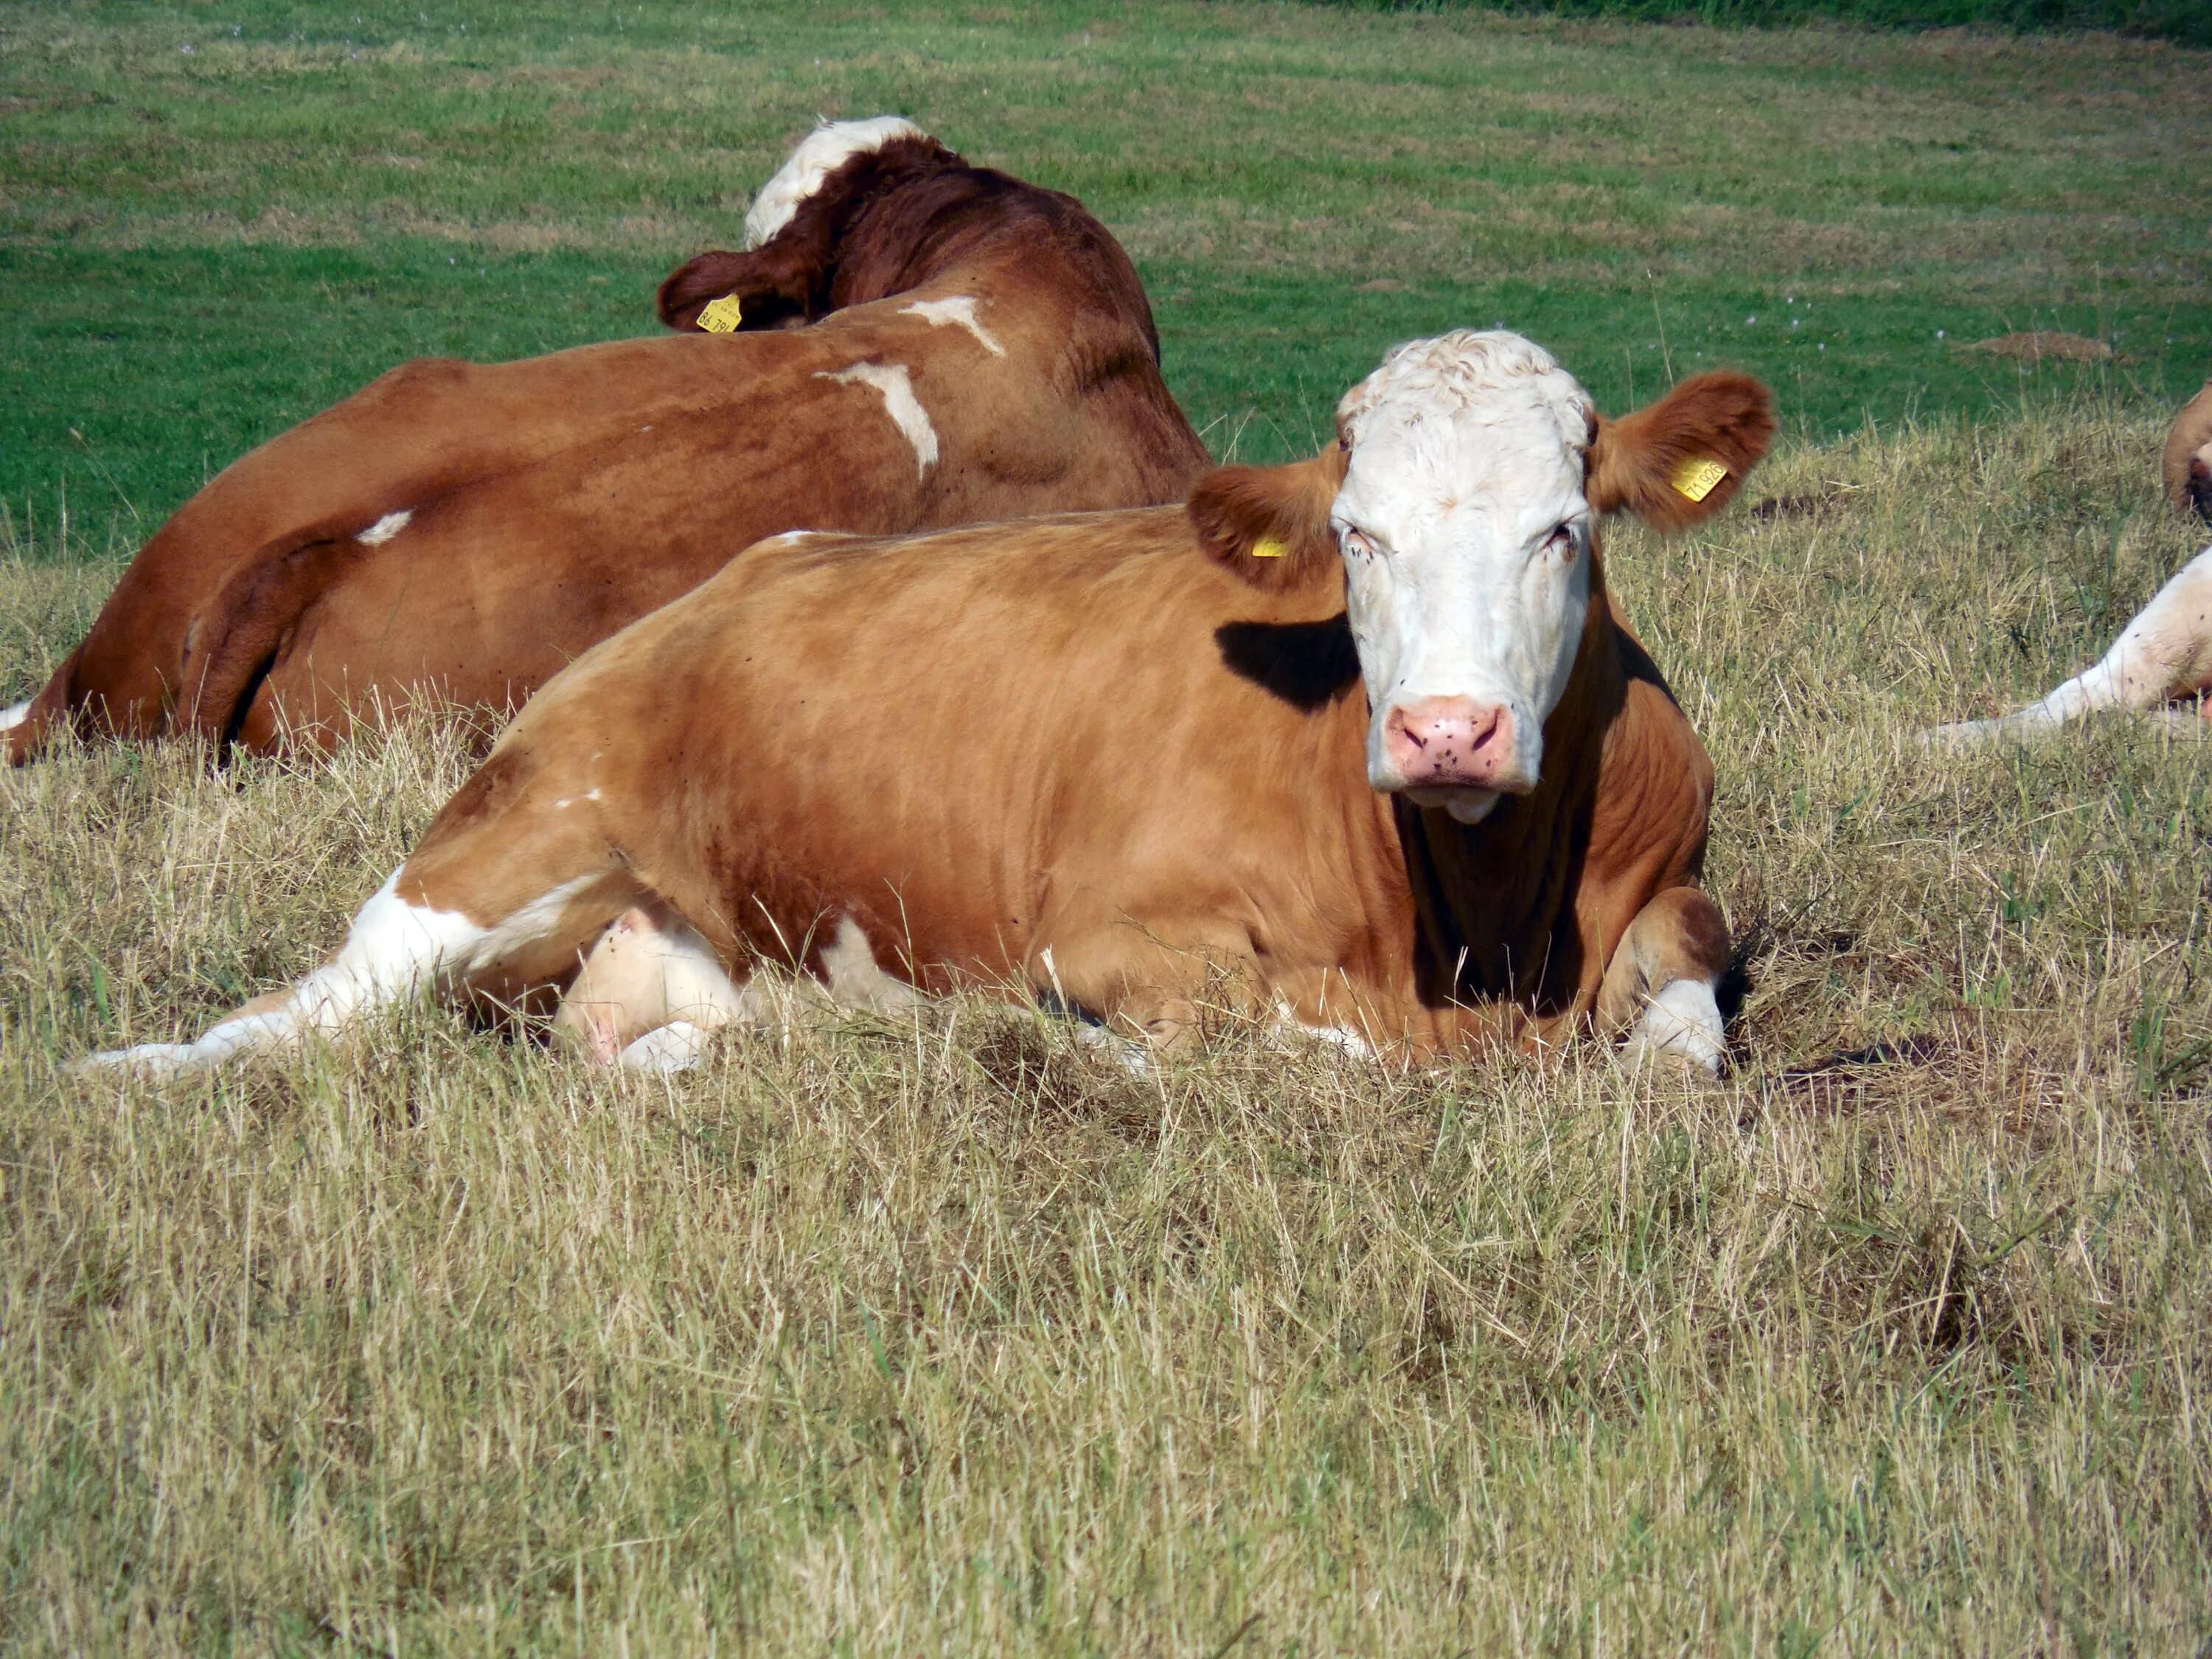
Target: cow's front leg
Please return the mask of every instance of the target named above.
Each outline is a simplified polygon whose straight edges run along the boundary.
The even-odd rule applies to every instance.
[[[1682,886],[1665,890],[1652,898],[1636,916],[1612,957],[1600,991],[1596,1022],[1603,1032],[1627,1029],[1626,1048],[1632,1055],[1659,1054],[1717,1074],[1727,1053],[1723,1020],[1716,999],[1716,988],[1729,963],[1729,935],[1717,905],[1698,888]]]

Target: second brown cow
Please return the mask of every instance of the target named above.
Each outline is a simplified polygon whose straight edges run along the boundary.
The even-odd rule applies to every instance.
[[[823,126],[799,145],[748,215],[751,251],[700,256],[663,285],[661,314],[682,336],[603,344],[501,366],[430,360],[408,364],[227,468],[163,526],[126,572],[88,635],[35,699],[0,714],[0,744],[18,762],[69,723],[142,738],[187,730],[257,750],[337,738],[373,699],[394,709],[423,696],[500,709],[518,704],[579,653],[714,574],[738,548],[793,526],[892,532],[1034,514],[1178,501],[1208,458],[1161,379],[1153,320],[1137,274],[1111,235],[1073,198],[975,167],[897,117]],[[700,310],[725,295],[738,315],[734,331],[701,331]]]

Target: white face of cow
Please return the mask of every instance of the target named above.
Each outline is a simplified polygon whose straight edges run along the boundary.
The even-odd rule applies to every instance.
[[[1400,347],[1340,404],[1340,428],[1351,448],[1331,522],[1347,568],[1348,617],[1373,713],[1366,747],[1370,782],[1474,823],[1492,811],[1501,793],[1527,793],[1537,785],[1543,756],[1543,725],[1566,691],[1590,601],[1591,513],[1583,491],[1593,408],[1579,384],[1532,342],[1507,332],[1461,332]]]

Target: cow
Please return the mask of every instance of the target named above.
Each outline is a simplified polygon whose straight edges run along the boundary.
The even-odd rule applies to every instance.
[[[659,291],[660,315],[680,335],[599,344],[504,366],[416,361],[244,457],[209,483],[159,531],[125,573],[88,634],[34,700],[0,714],[9,757],[21,763],[69,723],[142,738],[184,731],[263,752],[299,739],[327,746],[365,707],[398,709],[423,696],[500,710],[518,703],[590,646],[704,580],[746,544],[794,526],[891,532],[1037,513],[1177,501],[1211,460],[1161,379],[1155,324],[1137,273],[1113,236],[1073,198],[970,164],[902,118],[886,117],[824,125],[800,143],[748,212],[750,251],[706,252],[675,271]]]
[[[1775,429],[1767,389],[1734,373],[1697,376],[1638,414],[1607,421],[1550,354],[1515,333],[1458,332],[1400,346],[1340,404],[1336,444],[1298,463],[1212,471],[1176,507],[1067,515],[893,539],[795,532],[751,548],[708,582],[585,655],[528,705],[373,898],[328,964],[185,1042],[114,1050],[89,1062],[172,1073],[343,1030],[373,1010],[424,993],[507,1010],[548,1006],[587,1053],[655,1067],[690,1062],[714,1028],[763,1014],[774,963],[848,1001],[886,1007],[973,986],[1037,998],[1137,1047],[1189,1045],[1237,1017],[1407,1056],[1551,1044],[1591,1024],[1687,1068],[1718,1069],[1726,1043],[1715,992],[1730,950],[1722,913],[1699,886],[1714,774],[1704,748],[1607,588],[1597,521],[1621,511],[1666,531],[1702,521],[1732,498]]]
[[[2162,455],[2162,480],[2169,501],[2176,509],[2212,524],[2212,379],[2208,379],[2206,385],[2180,412],[2168,434]]]
[[[2197,714],[2212,708],[2203,701],[2212,690],[2212,545],[2208,545],[2179,571],[2124,629],[2102,659],[2033,703],[2002,717],[1940,726],[1921,735],[1923,743],[1932,747],[1968,748],[2004,738],[2032,738],[2092,714],[2114,712],[2165,714],[2196,729]],[[2180,411],[2164,447],[2161,471],[2167,499],[2179,512],[2212,522],[2212,380]],[[2172,705],[2194,702],[2197,711],[2171,710]]]

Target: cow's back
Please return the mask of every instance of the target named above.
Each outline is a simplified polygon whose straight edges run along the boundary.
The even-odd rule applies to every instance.
[[[843,910],[928,981],[1012,972],[1072,913],[1170,906],[1237,914],[1264,933],[1294,917],[1305,951],[1322,932],[1365,926],[1383,852],[1382,813],[1360,770],[1364,699],[1334,637],[1338,612],[1251,591],[1200,556],[1179,509],[1167,508],[976,528],[884,544],[830,535],[788,538],[757,548],[678,604],[633,626],[552,684],[501,740],[507,763],[547,767],[608,799],[681,805],[640,811],[622,835],[641,877],[721,939],[776,955]],[[1286,697],[1250,659],[1267,648],[1327,659]]]
[[[972,329],[927,309],[927,289],[839,313],[805,330],[625,341],[502,366],[413,363],[242,459],[187,504],[144,550],[46,698],[94,700],[118,730],[148,736],[176,719],[265,748],[288,726],[336,733],[371,692],[396,706],[416,687],[466,704],[514,705],[597,641],[693,586],[753,540],[797,524],[882,532],[1178,497],[1206,459],[1127,320],[1055,327],[1050,289],[961,281],[946,285],[979,321]]]

